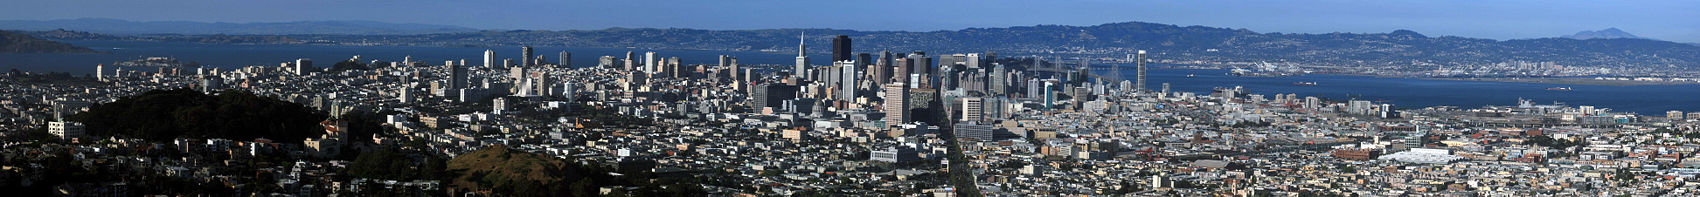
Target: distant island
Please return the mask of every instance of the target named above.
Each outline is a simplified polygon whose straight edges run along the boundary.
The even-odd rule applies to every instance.
[[[39,38],[26,34],[8,31],[0,31],[0,53],[96,53],[97,51],[88,48],[75,46],[68,44]]]

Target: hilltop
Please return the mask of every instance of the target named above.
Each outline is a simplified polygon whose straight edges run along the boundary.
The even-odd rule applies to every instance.
[[[242,23],[174,21],[133,21],[104,18],[83,18],[79,19],[45,20],[0,20],[0,29],[12,29],[38,31],[48,31],[58,29],[68,29],[107,34],[174,34],[197,35],[225,34],[236,35],[277,35],[310,34],[364,35],[401,35],[464,32],[478,31],[474,29],[464,27],[444,25],[389,23],[372,21],[348,20],[320,21],[268,22]]]
[[[95,53],[96,51],[87,48],[74,46],[69,44],[43,39],[23,33],[7,31],[0,31],[0,53]]]
[[[474,191],[489,190],[501,194],[564,194],[569,190],[567,181],[576,180],[585,176],[578,171],[576,165],[571,165],[560,159],[514,150],[502,145],[495,145],[456,156],[448,162],[448,170],[457,173],[447,184],[456,188]]]
[[[89,111],[72,115],[68,119],[84,123],[88,134],[94,136],[120,136],[162,141],[178,138],[198,138],[202,139],[221,138],[245,141],[261,138],[282,142],[299,142],[305,138],[317,136],[323,133],[323,128],[317,124],[329,116],[302,105],[240,91],[225,91],[213,96],[188,89],[153,90],[137,95],[123,97],[114,102],[93,105]]]
[[[1608,28],[1603,30],[1593,31],[1582,31],[1571,35],[1563,36],[1563,38],[1578,39],[1578,40],[1595,39],[1616,39],[1620,38],[1639,39],[1647,39],[1628,33],[1616,28]]]

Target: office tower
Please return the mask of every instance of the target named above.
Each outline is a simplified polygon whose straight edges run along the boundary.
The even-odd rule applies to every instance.
[[[1675,121],[1684,120],[1684,114],[1682,111],[1676,110],[1670,110],[1666,112],[1667,119],[1671,121]]]
[[[448,74],[449,78],[447,79],[449,85],[448,89],[451,90],[467,88],[467,74],[461,66],[455,65],[448,65],[447,68],[449,73]]]
[[[908,55],[910,62],[908,74],[926,74],[930,77],[933,73],[933,58],[926,56],[924,52],[916,52]],[[919,85],[921,84],[910,84],[913,86]]]
[[[645,54],[643,72],[650,73],[655,73],[658,71],[657,56],[656,52],[650,51],[652,52],[646,52]]]
[[[831,60],[835,62],[840,61],[851,60],[852,59],[851,46],[851,39],[846,35],[838,35],[833,39],[832,49],[833,55]]]
[[[873,70],[871,70],[874,74],[873,79],[876,87],[888,83],[892,74],[893,57],[890,51],[882,51],[880,54]]]
[[[623,71],[632,72],[635,66],[634,58],[635,58],[634,52],[630,51],[628,51],[625,56],[624,61],[624,66]]]
[[[1146,87],[1146,72],[1147,68],[1146,63],[1146,50],[1139,50],[1135,59],[1137,66],[1137,75],[1135,83],[1136,88],[1134,89],[1137,91],[1144,91]]]
[[[981,54],[977,53],[969,53],[971,54],[966,54],[963,60],[965,65],[969,68],[981,68],[986,65],[983,65],[983,59],[981,58]]]
[[[777,83],[764,83],[755,87],[752,94],[751,103],[752,110],[760,112],[763,107],[770,107],[779,108],[784,100],[789,100],[797,98],[796,95],[800,87]]]
[[[492,114],[498,114],[498,115],[503,113],[504,109],[506,109],[506,100],[507,99],[498,97],[499,98],[496,98],[492,99],[492,105],[493,107]]]
[[[982,97],[965,97],[960,99],[962,104],[961,117],[960,122],[982,122],[984,103]]]
[[[747,83],[753,82],[754,79],[759,78],[759,74],[755,73],[753,68],[742,68],[744,69],[740,72],[741,76],[740,81]]]
[[[511,82],[518,83],[522,81],[524,77],[528,75],[524,72],[526,72],[526,69],[522,67],[512,67],[508,69],[510,70],[509,74],[509,78]]]
[[[894,83],[886,85],[883,89],[885,90],[885,100],[883,106],[886,117],[885,124],[890,128],[896,128],[896,126],[909,121],[909,110],[907,110],[909,91],[906,84],[902,83]]]
[[[835,62],[836,66],[842,69],[840,72],[841,76],[839,78],[839,99],[845,101],[854,101],[855,95],[857,76],[857,72],[856,68],[858,63],[853,60],[844,60]]]
[[[734,80],[744,79],[740,75],[746,75],[749,73],[743,73],[739,66],[736,62],[736,58],[727,58],[727,60],[729,67],[728,69],[729,71],[728,77]]]
[[[894,59],[893,64],[890,80],[888,83],[908,81],[910,71],[913,66],[913,61],[906,57],[898,57]]]
[[[1042,92],[1040,92],[1043,96],[1043,110],[1047,111],[1053,108],[1052,106],[1055,101],[1055,94],[1053,90],[1055,85],[1055,84],[1049,81],[1045,81]]]
[[[564,68],[574,68],[572,67],[571,58],[571,53],[570,53],[566,51],[561,51],[559,54],[558,65],[559,65]]]
[[[805,36],[801,33],[799,36],[799,44],[798,55],[796,58],[796,63],[795,67],[793,71],[794,78],[800,80],[805,79],[806,75],[806,66],[809,59],[808,58],[805,53],[806,47],[804,40]]]
[[[1169,94],[1170,90],[1170,84],[1168,83],[1162,83],[1161,92],[1160,96],[1165,96]]]
[[[987,81],[988,81],[988,95],[999,96],[1008,94],[1009,86],[1008,68],[998,63],[993,63],[989,68],[990,70]]]
[[[492,67],[496,66],[495,59],[495,53],[491,50],[486,50],[484,53],[484,67]]]
[[[872,59],[871,54],[865,53],[857,53],[855,60],[857,69],[868,69],[873,60]],[[866,73],[869,71],[862,71],[864,75],[870,74],[872,73]]]
[[[302,75],[307,71],[305,70],[314,69],[311,59],[301,58],[301,59],[297,59],[295,64],[296,68],[295,69],[296,75]]]
[[[598,59],[598,63],[597,66],[600,67],[613,67],[616,63],[616,57],[612,56],[603,56]]]
[[[97,81],[101,81],[103,82],[105,81],[104,66],[103,64],[97,64],[95,75],[97,77]]]
[[[522,61],[521,66],[526,67],[533,66],[535,62],[532,61],[533,53],[533,48],[527,45],[528,46],[522,46],[522,54],[521,59]]]
[[[726,55],[719,55],[718,58],[718,62],[717,67],[725,67],[729,66],[728,63],[729,65],[730,56]]]
[[[683,71],[681,63],[681,59],[678,57],[669,57],[666,61],[666,68],[662,71],[669,75],[673,78],[682,78],[686,76],[682,71]]]

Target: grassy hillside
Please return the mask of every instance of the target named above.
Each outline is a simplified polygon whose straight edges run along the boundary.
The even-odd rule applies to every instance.
[[[0,53],[95,53],[96,51],[87,48],[74,46],[69,44],[47,40],[20,33],[7,31],[0,31]]]

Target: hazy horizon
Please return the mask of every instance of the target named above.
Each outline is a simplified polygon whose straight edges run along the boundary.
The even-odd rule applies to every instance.
[[[1083,26],[1132,21],[1191,26],[1195,25],[1250,30],[1265,33],[1382,33],[1406,29],[1433,36],[1457,36],[1503,40],[1554,37],[1585,31],[1618,28],[1641,37],[1680,42],[1700,42],[1700,11],[1700,3],[1681,1],[1649,1],[1641,2],[1517,1],[1483,2],[1468,1],[1372,2],[1318,0],[1286,2],[1190,1],[1127,2],[1098,0],[1035,3],[1016,1],[912,1],[843,2],[740,1],[732,2],[662,1],[646,3],[618,2],[570,2],[536,1],[478,2],[432,0],[403,3],[381,1],[323,2],[235,2],[200,0],[170,0],[178,3],[140,2],[110,0],[83,0],[75,1],[23,2],[1,9],[0,20],[49,20],[91,18],[107,18],[134,21],[176,21],[241,23],[357,20],[455,26],[492,30],[594,30],[610,28],[680,28],[721,30],[823,28],[871,31],[930,31],[1041,25],[1066,25]],[[150,10],[151,15],[136,15],[134,10]]]

